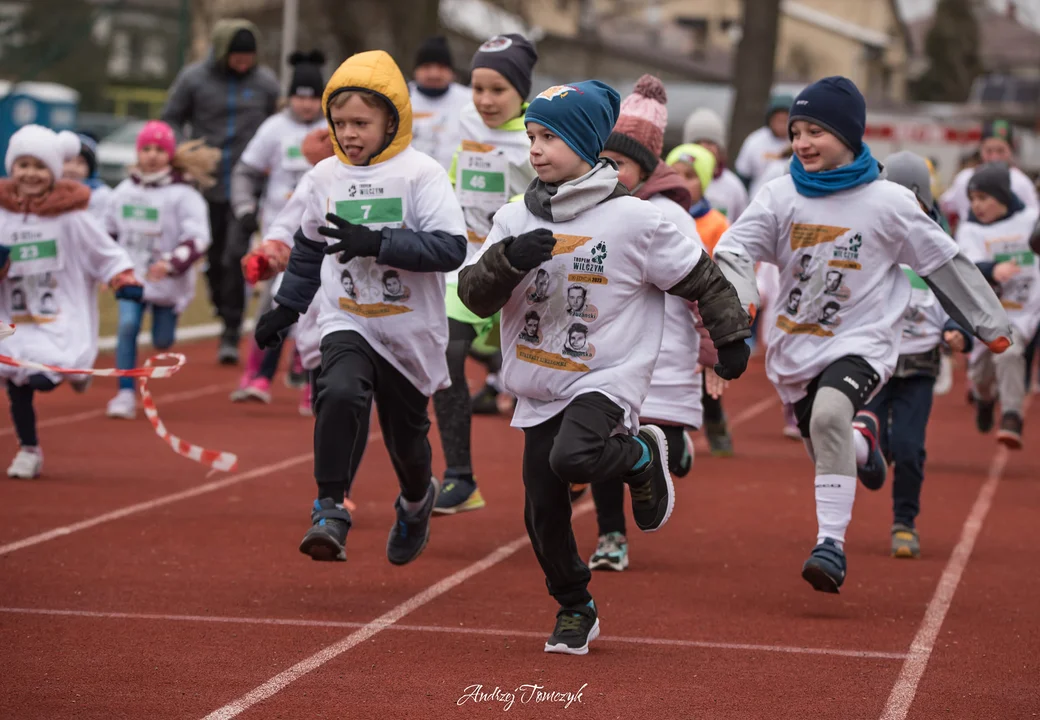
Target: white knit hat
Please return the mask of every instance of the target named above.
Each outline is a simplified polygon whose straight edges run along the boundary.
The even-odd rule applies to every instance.
[[[683,143],[699,143],[703,141],[711,142],[723,149],[726,145],[726,135],[724,123],[717,113],[707,108],[701,108],[692,113],[685,121],[683,131]]]
[[[81,144],[79,138],[73,133],[65,130],[58,133],[39,125],[30,124],[19,129],[10,139],[5,158],[6,173],[10,176],[15,159],[24,156],[31,156],[40,160],[50,171],[56,181],[62,177],[64,162],[79,155]]]

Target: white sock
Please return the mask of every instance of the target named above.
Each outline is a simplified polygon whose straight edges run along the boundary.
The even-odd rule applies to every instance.
[[[861,431],[854,429],[853,433],[855,449],[856,462],[857,466],[862,466],[866,464],[869,458],[870,450],[870,443]]]
[[[817,475],[815,479],[815,493],[818,524],[818,544],[828,537],[838,542],[839,547],[844,544],[846,527],[850,524],[857,483],[856,477],[829,474],[827,475]]]

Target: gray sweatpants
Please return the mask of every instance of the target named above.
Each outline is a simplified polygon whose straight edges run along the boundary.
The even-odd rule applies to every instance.
[[[988,350],[981,351],[973,358],[969,368],[969,374],[977,396],[984,401],[990,401],[999,398],[1002,413],[1014,413],[1021,416],[1026,391],[1025,370],[1026,366],[1025,351],[1028,340],[1017,329],[1013,329],[1011,346],[1001,354],[995,354]]]

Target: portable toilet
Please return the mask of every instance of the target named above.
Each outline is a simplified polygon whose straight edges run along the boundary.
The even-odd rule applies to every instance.
[[[75,128],[79,99],[79,93],[71,88],[60,84],[41,82],[25,82],[14,84],[5,81],[0,83],[0,157],[4,157],[10,137],[22,126],[30,124],[38,124],[57,131]],[[5,169],[0,165],[0,175]]]

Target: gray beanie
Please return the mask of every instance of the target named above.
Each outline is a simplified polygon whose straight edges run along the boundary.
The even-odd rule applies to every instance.
[[[724,123],[718,114],[708,108],[700,108],[687,117],[683,129],[683,143],[692,143],[696,144],[702,141],[707,141],[715,144],[721,148],[725,148],[726,140],[726,135]]]
[[[909,151],[901,151],[887,157],[883,163],[886,173],[886,179],[910,189],[921,203],[927,208],[931,208],[935,202],[931,189],[931,178],[926,161],[918,155]]]

